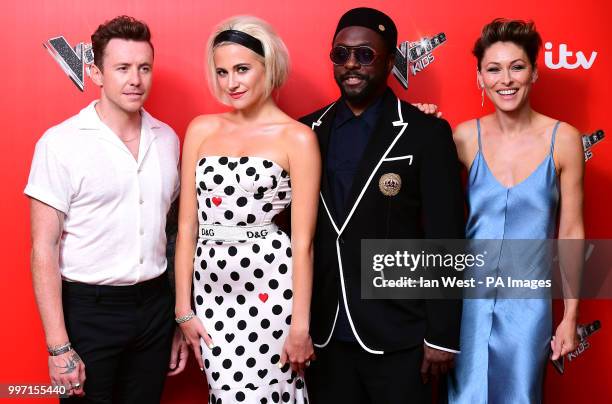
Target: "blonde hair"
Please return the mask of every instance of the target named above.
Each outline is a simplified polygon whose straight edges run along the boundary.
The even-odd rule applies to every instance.
[[[264,97],[269,97],[274,90],[281,87],[285,82],[287,78],[289,69],[289,57],[287,49],[282,40],[268,23],[258,18],[251,16],[234,16],[220,23],[208,40],[207,45],[207,76],[210,89],[214,96],[222,103],[227,104],[218,83],[217,79],[216,68],[214,62],[214,52],[218,47],[233,43],[234,42],[220,42],[214,46],[214,40],[219,33],[230,29],[240,31],[250,35],[257,39],[261,42],[265,57],[253,52],[257,59],[263,63],[265,70],[265,82]]]

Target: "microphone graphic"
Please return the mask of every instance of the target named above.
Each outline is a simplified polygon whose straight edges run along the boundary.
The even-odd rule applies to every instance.
[[[601,328],[601,324],[599,320],[597,320],[591,323],[578,325],[576,330],[580,341],[577,348],[573,351],[568,353],[566,356],[569,362],[575,359],[586,351],[591,346],[587,339],[591,335],[597,331]],[[551,360],[553,365],[559,374],[564,374],[564,358],[562,355],[559,359],[555,360]]]

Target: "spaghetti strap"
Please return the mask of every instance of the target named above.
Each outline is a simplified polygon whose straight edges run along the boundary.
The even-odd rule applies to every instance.
[[[478,150],[480,151],[482,150],[481,139],[481,130],[480,121],[478,117],[476,120],[477,127],[478,145]]]
[[[551,141],[550,153],[553,154],[557,130],[561,122],[562,121],[557,121],[554,126],[552,134]]]

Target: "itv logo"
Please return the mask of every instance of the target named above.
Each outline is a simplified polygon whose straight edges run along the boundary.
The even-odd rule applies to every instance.
[[[575,52],[575,59],[574,63],[570,63],[569,58],[573,57],[573,52],[567,50],[567,44],[559,44],[558,51],[558,60],[555,64],[553,61],[553,44],[550,42],[546,42],[544,46],[545,48],[545,65],[551,69],[576,69],[580,68],[587,69],[591,68],[597,56],[597,52],[593,50],[588,60],[582,51]]]

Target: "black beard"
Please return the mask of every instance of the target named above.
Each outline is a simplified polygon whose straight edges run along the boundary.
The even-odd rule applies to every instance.
[[[346,74],[340,77],[336,77],[335,80],[341,92],[342,97],[351,105],[359,106],[363,106],[373,101],[374,96],[378,93],[381,85],[386,87],[386,76],[381,84],[375,77],[369,77],[352,73],[350,74]],[[342,83],[344,76],[357,76],[365,81],[365,85],[361,91],[357,93],[347,93]]]

